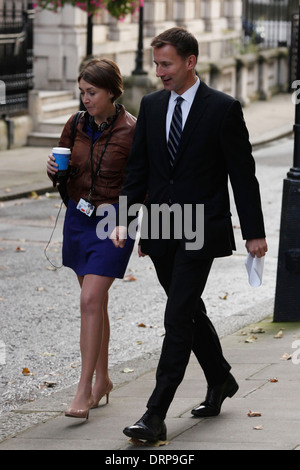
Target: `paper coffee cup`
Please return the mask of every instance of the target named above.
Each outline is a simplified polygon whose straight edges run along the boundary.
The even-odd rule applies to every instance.
[[[58,171],[64,171],[68,169],[70,156],[72,151],[68,148],[60,147],[55,147],[52,149],[52,153],[55,159],[55,161],[58,165]]]

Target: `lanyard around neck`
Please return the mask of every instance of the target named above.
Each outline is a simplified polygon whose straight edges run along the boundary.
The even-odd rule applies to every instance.
[[[111,124],[105,143],[102,149],[101,153],[96,169],[95,173],[94,171],[93,164],[93,160],[94,138],[94,133],[95,131],[93,130],[92,138],[92,142],[90,155],[91,171],[91,186],[88,199],[91,200],[95,187],[95,180],[96,176],[99,176],[100,168],[102,160],[107,148],[110,138],[111,138],[113,129],[116,119],[114,119]]]

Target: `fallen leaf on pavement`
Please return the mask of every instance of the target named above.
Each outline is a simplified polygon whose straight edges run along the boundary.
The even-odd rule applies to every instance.
[[[253,336],[251,336],[245,340],[245,343],[252,343],[256,341],[257,339],[257,337],[256,337],[252,335]]]
[[[273,337],[277,339],[278,338],[282,338],[283,336],[283,331],[281,330]]]
[[[255,430],[263,430],[263,425],[259,425],[252,428]]]
[[[46,269],[51,271],[55,271],[58,269],[53,266],[47,266]]]
[[[256,328],[251,329],[250,333],[260,334],[265,333],[265,329],[264,331],[263,329],[259,327],[254,327]]]
[[[23,248],[19,246],[17,247],[16,248],[16,252],[24,252],[27,251]]]
[[[274,383],[278,382],[278,378],[274,377],[275,378],[271,379],[270,380],[271,383]]]
[[[281,359],[284,360],[291,360],[293,355],[292,354],[284,353]]]
[[[71,363],[70,366],[72,368],[76,368],[80,366],[81,364],[81,362],[73,362],[75,363]]]
[[[147,445],[155,447],[159,447],[164,446],[169,444],[169,441],[161,441],[159,440],[155,442],[151,442],[147,441]]]
[[[219,298],[223,300],[227,300],[229,293],[226,292],[224,296],[223,297],[219,296]]]
[[[138,446],[144,446],[145,444],[145,442],[135,438],[132,438],[128,441],[131,442],[133,445]]]
[[[45,381],[44,384],[46,387],[51,388],[57,385],[57,383],[55,382],[49,381]]]
[[[22,374],[25,376],[32,376],[35,375],[31,372],[30,371],[28,368],[23,368]]]
[[[248,416],[249,417],[260,417],[261,415],[261,413],[259,412],[254,412],[250,410],[249,409]]]
[[[131,274],[124,276],[123,281],[128,282],[136,281],[136,278]]]
[[[169,441],[159,441],[161,440],[155,441],[143,441],[139,439],[133,438],[131,438],[129,442],[130,442],[134,445],[139,447],[144,446],[159,447],[164,446],[169,444]]]
[[[146,325],[143,323],[141,323],[137,326],[139,327],[146,328]]]
[[[124,373],[130,373],[134,372],[134,369],[126,368],[125,368],[121,371]]]

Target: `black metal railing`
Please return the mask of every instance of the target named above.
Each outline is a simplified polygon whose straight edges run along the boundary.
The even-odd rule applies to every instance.
[[[261,48],[271,48],[281,46],[290,46],[291,38],[291,27],[292,15],[298,12],[299,4],[298,0],[243,0],[243,24],[245,44],[251,42]]]
[[[25,0],[0,0],[0,79],[2,94],[0,102],[0,116],[13,115],[26,111],[28,108],[28,96],[29,90],[33,88],[33,28],[34,12],[31,1]],[[5,91],[5,98],[2,96]]]
[[[299,23],[299,14],[296,13],[292,15],[291,30],[291,40],[289,60],[289,83],[292,88],[292,86],[293,82],[298,78],[297,75],[298,52],[298,45]]]

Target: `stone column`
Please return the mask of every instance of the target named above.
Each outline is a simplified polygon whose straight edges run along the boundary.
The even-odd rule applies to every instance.
[[[242,0],[224,0],[224,16],[227,18],[228,28],[229,29],[237,31],[241,31],[242,29]]]
[[[205,27],[205,24],[203,20],[200,16],[197,10],[196,6],[196,2],[199,3],[199,0],[183,0],[174,0],[174,19],[177,25],[184,27],[193,33],[198,33],[204,31]]]
[[[108,18],[107,22],[108,28],[107,39],[111,41],[122,41],[120,42],[130,41],[132,38],[132,30],[133,30],[131,22],[131,16],[129,15],[121,22],[112,16],[107,13],[107,18]]]
[[[227,22],[225,18],[221,16],[221,0],[202,0],[202,17],[205,22],[205,30],[211,32],[219,32],[227,28]]]
[[[35,89],[46,90],[64,90],[69,89],[73,90],[76,82],[80,63],[85,56],[86,50],[87,17],[86,13],[77,8],[66,6],[57,14],[45,10],[36,13],[34,36],[34,53],[35,57],[34,68],[34,73],[35,77],[34,82]]]
[[[144,32],[145,36],[150,38],[154,37],[161,32],[175,25],[173,18],[173,2],[176,0],[168,0],[168,6],[166,1],[160,0],[145,0],[144,5]],[[171,15],[169,11],[170,18],[167,17],[167,9],[171,9]]]

